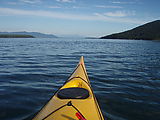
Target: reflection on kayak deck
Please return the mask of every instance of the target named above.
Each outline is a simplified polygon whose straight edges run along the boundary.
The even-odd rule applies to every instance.
[[[79,63],[74,71],[69,78],[65,83],[55,94],[50,100],[39,112],[33,119],[34,120],[66,120],[66,118],[70,120],[77,120],[77,118],[80,120],[104,120],[100,108],[96,99],[93,93],[88,77],[84,63],[84,61],[83,56],[82,56]]]

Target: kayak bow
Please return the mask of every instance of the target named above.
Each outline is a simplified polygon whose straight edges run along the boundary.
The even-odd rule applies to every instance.
[[[104,120],[99,106],[91,87],[86,70],[84,62],[83,56],[82,56],[79,63],[74,71],[69,78],[65,83],[54,95],[49,101],[38,113],[33,119],[34,120]]]

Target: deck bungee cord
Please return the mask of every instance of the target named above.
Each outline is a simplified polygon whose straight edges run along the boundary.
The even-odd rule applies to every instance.
[[[73,105],[71,101],[70,101],[66,104],[61,106],[55,110],[53,111],[44,118],[41,120],[44,120],[49,117],[49,116],[53,114],[64,107],[69,106],[73,107],[77,112],[76,115],[79,120],[86,120],[82,113],[78,110],[78,108]]]

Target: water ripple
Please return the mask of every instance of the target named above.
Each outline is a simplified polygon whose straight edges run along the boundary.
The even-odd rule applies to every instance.
[[[159,42],[149,41],[127,40],[103,40],[95,39],[91,40],[73,39],[39,39],[0,39],[1,46],[0,49],[0,93],[1,97],[0,102],[0,119],[7,120],[21,120],[32,116],[34,114],[45,104],[58,88],[63,85],[63,84],[75,67],[81,55],[85,56],[85,62],[92,87],[105,117],[112,120],[143,120],[150,119],[159,120],[160,110],[160,58]]]

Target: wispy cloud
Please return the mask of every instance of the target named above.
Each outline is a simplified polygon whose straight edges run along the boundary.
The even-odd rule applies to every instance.
[[[75,6],[64,6],[66,7],[62,6],[64,7],[60,6],[48,6],[48,8],[59,9],[57,8],[70,9],[79,9],[83,7]]]
[[[58,2],[68,3],[75,2],[75,0],[55,0]]]
[[[135,11],[115,11],[113,12],[107,12],[102,14],[109,17],[124,17],[131,16],[135,16]]]
[[[41,0],[18,0],[21,2],[30,4],[41,3]]]
[[[124,8],[120,6],[108,6],[102,5],[98,5],[94,7],[101,8],[116,8],[114,9],[119,8]]]
[[[117,20],[117,17],[110,16],[106,15],[108,13],[95,13],[93,14],[97,16],[97,19],[98,17],[101,21],[102,20],[118,23],[127,23],[138,24],[142,24],[147,22],[144,20],[135,19],[131,18],[133,19],[128,18],[124,17],[126,18],[122,17],[119,17]]]
[[[59,6],[50,6],[47,8],[53,8],[57,9],[58,8],[62,8]]]
[[[38,16],[39,17],[46,17],[62,19],[75,20],[80,20],[97,21],[104,21],[108,22],[108,21],[112,22],[127,23],[131,23],[140,24],[145,22],[143,21],[133,19],[123,18],[123,17],[118,19],[114,17],[110,17],[110,16],[114,16],[113,13],[109,15],[106,14],[108,13],[102,13],[104,14],[97,13],[89,15],[83,14],[69,14],[68,12],[68,14],[60,12],[43,11],[41,10],[24,10],[20,9],[4,8],[0,8],[0,15],[11,15],[9,16],[14,15],[12,16],[17,15],[34,16],[34,17]],[[119,13],[119,15],[117,12],[117,17],[118,15],[120,16],[124,16],[123,13]]]
[[[35,4],[42,3],[42,0],[20,0],[16,1],[12,1],[6,2],[7,4],[12,5],[17,5],[30,4]]]
[[[84,8],[85,7],[73,6],[71,7],[74,9]]]
[[[133,4],[137,3],[133,1],[134,2],[127,1],[129,2],[123,1],[114,1],[111,3],[116,4]]]
[[[104,15],[112,17],[123,17],[127,16],[127,13],[123,11],[116,11],[114,12],[108,12],[104,13]]]

